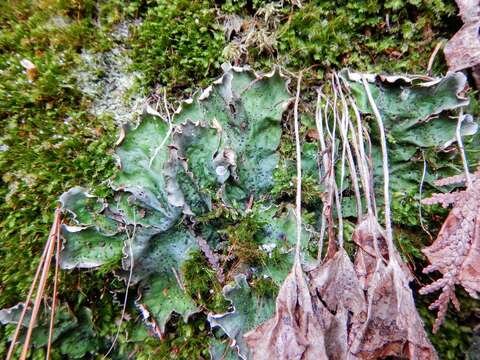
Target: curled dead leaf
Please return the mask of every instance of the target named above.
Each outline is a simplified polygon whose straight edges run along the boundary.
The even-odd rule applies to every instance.
[[[306,359],[317,360],[328,359],[325,340],[325,330],[329,328],[333,318],[325,307],[311,295],[301,265],[297,262],[283,283],[276,301],[276,309],[275,316],[244,335],[245,340],[251,351],[253,359],[257,360],[278,359]]]
[[[480,37],[479,33],[480,19],[480,3],[468,0],[456,0],[460,15],[464,23],[461,29],[449,40],[444,49],[445,58],[449,67],[449,71],[460,71],[469,68],[473,68],[473,73],[477,86],[480,84]]]
[[[378,264],[369,284],[368,293],[368,312],[366,321],[354,323],[352,327],[351,335],[354,335],[349,339],[350,351],[360,359],[377,359],[392,356],[400,358],[432,360],[438,358],[436,353],[425,332],[422,321],[416,309],[411,291],[408,285],[409,281],[397,260],[393,259],[386,266],[381,260]]]
[[[360,317],[353,319],[349,340],[350,352],[360,359],[376,359],[391,356],[413,359],[437,359],[437,355],[425,332],[422,321],[416,310],[411,290],[408,284],[413,277],[395,249],[393,254],[389,255],[384,232],[373,215],[369,215],[358,225],[353,235],[353,240],[359,247],[355,261],[355,270],[366,293],[368,308],[366,320]]]
[[[345,250],[342,247],[335,255],[309,273],[310,282],[315,292],[331,313],[331,317],[334,317],[329,328],[325,333],[326,345],[326,349],[329,359],[347,359],[352,357],[348,347],[348,338],[351,337],[352,324],[364,322],[366,318],[367,308],[366,299],[359,282],[352,263]]]

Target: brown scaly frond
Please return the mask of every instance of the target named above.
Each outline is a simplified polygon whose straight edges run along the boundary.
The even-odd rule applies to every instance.
[[[426,205],[430,205],[439,204],[443,207],[446,208],[450,205],[455,203],[461,200],[462,196],[464,196],[464,192],[462,191],[456,191],[458,192],[446,193],[440,193],[434,194],[429,198],[424,199],[422,200],[422,204]]]
[[[433,329],[435,333],[444,321],[450,300],[454,304],[455,308],[459,309],[459,303],[455,296],[455,285],[461,285],[472,297],[477,298],[480,290],[480,169],[471,176],[471,185],[464,190],[446,194],[434,194],[431,198],[423,200],[422,203],[427,204],[439,203],[443,205],[453,204],[453,208],[450,212],[437,237],[432,245],[422,250],[429,260],[431,264],[422,271],[426,274],[437,270],[443,274],[442,278],[420,289],[420,294],[428,294],[439,290],[443,290],[438,299],[430,305],[430,309],[438,309],[438,314]],[[453,183],[448,180],[438,183],[442,184],[449,184]]]
[[[437,180],[433,183],[438,186],[443,186],[457,184],[462,184],[466,182],[466,179],[465,174],[458,174],[460,175],[455,175],[453,176],[440,179]]]

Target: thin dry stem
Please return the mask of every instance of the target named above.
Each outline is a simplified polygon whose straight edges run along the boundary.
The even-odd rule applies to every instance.
[[[301,240],[301,190],[302,183],[301,160],[301,155],[300,138],[299,131],[298,110],[300,95],[300,91],[302,76],[302,72],[300,72],[297,82],[297,88],[294,106],[294,126],[295,134],[296,156],[297,179],[296,208],[296,246],[295,261],[298,262],[300,261]]]
[[[362,77],[362,81],[367,94],[368,99],[371,106],[379,127],[381,144],[382,154],[382,163],[384,179],[384,209],[386,236],[390,260],[392,259],[394,254],[393,235],[392,231],[390,202],[389,185],[389,174],[388,157],[386,137],[382,119],[372,95],[368,84],[364,75]]]
[[[56,236],[56,247],[55,264],[54,283],[54,287],[53,291],[51,312],[48,338],[47,347],[46,359],[48,360],[50,359],[52,342],[53,342],[54,325],[57,301],[59,275],[60,261],[61,240],[60,237],[60,228],[58,226]]]
[[[49,237],[45,246],[35,273],[34,278],[32,282],[23,308],[10,344],[10,346],[5,360],[9,360],[12,358],[13,354],[22,326],[25,316],[31,301],[32,296],[39,278],[43,265],[49,245],[51,238]]]
[[[133,211],[133,230],[131,234],[126,230],[127,237],[127,241],[129,252],[130,261],[129,276],[127,281],[125,297],[124,299],[120,321],[119,325],[118,323],[116,334],[113,342],[106,354],[104,355],[103,359],[107,358],[107,357],[111,352],[114,348],[118,339],[120,332],[122,323],[125,316],[126,309],[128,298],[128,294],[132,279],[133,275],[134,262],[132,245],[132,241],[135,237],[137,224],[136,223],[136,213],[137,212]]]
[[[373,149],[371,139],[369,133],[364,129],[365,136],[368,147],[367,165],[370,176],[370,186],[372,198],[373,211],[376,217],[378,216],[378,212],[376,202],[376,198],[374,188],[374,179],[373,175],[374,171],[373,156],[372,157],[373,151]]]
[[[470,176],[468,164],[465,152],[461,135],[461,127],[463,120],[464,116],[463,115],[463,108],[461,108],[457,123],[456,131],[456,135],[458,146],[461,156],[464,169],[467,188],[471,188],[472,184],[471,176]]]
[[[334,101],[333,114],[334,128],[333,133],[329,133],[331,144],[332,142],[332,156],[331,169],[330,182],[331,186],[329,191],[331,191],[333,195],[337,212],[338,226],[338,242],[341,248],[343,246],[343,218],[341,208],[341,199],[335,177],[334,165],[335,141],[335,132],[338,125],[341,134],[342,132],[342,127],[338,120],[338,114],[337,107],[338,95],[336,89],[334,85],[334,80],[332,77],[332,86],[334,93]],[[345,142],[343,142],[342,146],[341,169],[340,193],[342,190],[342,179],[344,175],[345,151],[344,150],[346,149]],[[333,245],[335,244],[329,244],[329,250],[327,254],[329,257],[334,255],[336,249]]]
[[[323,167],[327,170],[328,164],[328,156],[326,153],[326,145],[324,139],[323,122],[321,102],[321,97],[320,90],[318,90],[317,95],[316,114],[315,119],[317,131],[319,135],[319,140]],[[323,202],[323,205],[321,215],[321,220],[320,235],[318,247],[318,253],[317,258],[321,259],[322,252],[323,248],[323,242],[325,234],[326,226],[326,206]],[[324,177],[321,172],[321,166],[319,166],[319,177],[320,181]]]
[[[338,91],[335,85],[335,74],[332,74],[331,86],[334,94],[334,105],[333,114],[334,122],[337,123],[340,130],[341,136],[343,132],[343,123],[342,125],[344,114],[345,109],[341,107],[342,113],[341,117],[342,121],[340,123],[338,119],[340,118],[339,113],[339,107],[337,103],[338,101]],[[344,140],[342,135],[342,147],[340,167],[340,191],[341,193],[343,189],[343,185],[345,174],[345,170],[346,148],[346,144]],[[340,193],[340,199],[341,201],[342,196]]]
[[[149,167],[150,169],[152,165],[154,160],[160,151],[165,145],[171,134],[173,130],[172,119],[168,106],[167,100],[166,97],[166,90],[164,90],[164,93],[163,98],[165,111],[167,116],[166,116],[169,127],[169,128],[165,136],[162,140],[162,141],[156,149],[155,149],[153,154],[149,161]]]
[[[423,187],[427,171],[427,163],[424,154],[422,150],[423,164],[423,169],[422,176],[419,188],[419,195],[420,199],[419,206],[419,219],[422,230],[430,237],[431,241],[433,238],[431,234],[425,226],[423,221],[422,210],[422,203]]]
[[[55,212],[55,216],[53,225],[49,236],[48,247],[40,278],[30,321],[20,357],[20,360],[25,360],[27,357],[32,334],[40,308],[41,302],[44,294],[49,271],[52,258],[55,246],[55,237],[57,236],[61,221],[61,210],[60,205],[58,205]]]
[[[342,119],[340,129],[343,145],[346,150],[347,159],[352,183],[356,200],[357,219],[362,217],[362,204],[355,162],[353,158],[352,152],[348,138],[349,124],[349,111],[347,103],[343,93],[339,79],[335,73],[335,78],[337,82],[338,86],[336,91],[340,94],[340,98],[342,103]],[[341,192],[343,188],[341,185],[340,190]]]
[[[335,153],[336,143],[335,145],[337,124],[335,113],[336,111],[337,96],[334,92],[334,98],[333,105],[331,105],[333,117],[333,129],[331,130],[329,125],[327,115],[325,118],[325,129],[330,142],[330,146],[331,148],[327,173],[328,185],[327,195],[328,193],[327,204],[327,211],[326,215],[328,226],[328,241],[327,252],[325,258],[328,259],[334,256],[336,249],[336,245],[333,215],[333,202],[335,199],[336,183],[334,166],[335,164]],[[338,233],[343,232],[343,222],[340,216],[339,219],[339,228]]]
[[[216,271],[216,276],[218,281],[223,284],[225,280],[225,276],[223,272],[223,268],[220,265],[220,260],[218,256],[211,249],[206,240],[199,236],[196,237],[199,246],[206,258],[211,267]],[[250,198],[253,199],[253,197]]]
[[[368,162],[367,161],[364,144],[363,131],[361,116],[357,106],[354,100],[350,96],[349,100],[355,115],[357,126],[357,132],[355,135],[355,126],[351,122],[352,134],[352,138],[356,145],[354,148],[357,152],[358,164],[362,185],[365,193],[365,197],[366,201],[367,211],[370,216],[374,216],[375,213],[373,209],[372,203],[371,182],[369,174]]]
[[[434,63],[435,58],[439,51],[442,47],[444,45],[444,41],[442,40],[438,42],[433,51],[429,59],[427,69],[427,74],[430,75],[431,75],[431,71]]]

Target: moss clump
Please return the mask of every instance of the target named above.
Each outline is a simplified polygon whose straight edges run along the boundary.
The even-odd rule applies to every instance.
[[[274,184],[271,193],[276,199],[283,201],[293,200],[295,198],[296,190],[295,184],[296,182],[296,172],[293,166],[280,165],[273,173]],[[311,175],[302,176],[302,202],[306,207],[310,208],[321,203],[322,191],[317,178]]]
[[[161,84],[170,88],[182,89],[205,85],[206,81],[217,75],[217,71],[222,63],[221,53],[224,45],[224,34],[216,19],[217,12],[214,1],[162,0],[157,0],[145,11],[143,22],[139,28],[135,28],[132,41],[134,68],[143,72],[148,85]]]
[[[212,210],[203,215],[198,216],[197,219],[198,223],[203,224],[211,223],[216,226],[221,225],[226,223],[231,224],[239,220],[242,216],[240,211],[234,208],[225,206],[219,199],[214,198],[213,203]]]
[[[428,238],[425,232],[422,234],[421,230],[412,231],[405,228],[395,228],[394,231],[396,244],[405,262],[414,263],[416,260],[421,262],[425,261],[425,256],[421,253],[421,249],[425,246],[426,240]]]
[[[248,265],[253,266],[261,264],[266,255],[260,248],[260,237],[266,224],[262,218],[260,213],[262,210],[262,202],[253,203],[253,208],[245,211],[232,207],[225,206],[219,199],[214,200],[213,209],[208,213],[197,218],[198,223],[208,228],[217,229],[216,234],[220,235],[226,244],[224,257],[230,260],[234,259],[233,267],[240,265]]]
[[[422,222],[425,227],[431,231],[437,231],[442,223],[442,219],[448,214],[448,210],[445,209],[438,205],[432,206],[422,206],[421,210],[422,214],[422,221],[420,218],[420,199],[418,194],[393,193],[391,205],[393,221],[394,223],[401,224],[410,228],[421,228]]]
[[[453,1],[432,1],[402,0],[374,1],[370,0],[356,1],[345,0],[331,1],[307,1],[302,8],[291,12],[286,22],[281,25],[278,32],[278,49],[280,57],[291,66],[302,68],[314,63],[319,64],[324,68],[339,68],[347,66],[363,70],[371,70],[411,72],[424,71],[435,43],[434,39],[450,36],[451,31],[448,27],[457,29],[461,25],[455,17],[456,9]]]
[[[225,236],[229,244],[227,256],[234,255],[238,264],[247,264],[253,266],[261,264],[266,254],[259,248],[258,236],[263,229],[265,223],[259,216],[256,210],[246,213],[237,223],[230,225],[219,231],[219,233]]]
[[[226,311],[228,307],[228,303],[222,295],[222,286],[217,279],[215,270],[211,268],[204,254],[200,251],[195,251],[190,254],[190,258],[186,261],[182,269],[184,276],[185,288],[188,294],[202,307],[214,313],[221,313]]]
[[[165,337],[162,339],[152,336],[144,325],[145,324],[129,322],[125,332],[122,332],[117,346],[118,350],[111,358],[118,359],[123,359],[133,357],[140,360],[157,359],[175,360],[206,359],[210,359],[209,353],[210,331],[204,316],[195,315],[190,318],[188,323],[185,323],[182,318],[175,316],[171,319],[167,325]]]
[[[275,298],[277,295],[279,290],[279,286],[272,279],[268,278],[259,278],[261,279],[256,279],[252,281],[251,286],[252,290],[258,297],[262,297]]]

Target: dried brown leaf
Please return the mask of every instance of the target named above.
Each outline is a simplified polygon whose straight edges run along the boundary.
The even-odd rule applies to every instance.
[[[365,295],[361,288],[352,263],[344,249],[342,247],[333,257],[313,270],[309,273],[310,281],[312,287],[325,305],[336,316],[331,325],[325,333],[327,353],[329,359],[346,359],[351,357],[348,347],[348,341],[352,323],[360,323],[366,321],[367,308]]]
[[[356,228],[352,237],[353,241],[359,246],[354,263],[355,270],[363,290],[367,290],[373,275],[377,266],[377,261],[380,257],[385,262],[389,260],[387,244],[384,231],[374,216],[368,215]],[[405,274],[407,274],[409,280],[413,279],[408,268],[401,260],[399,255],[396,251],[395,256],[398,262],[401,266]]]
[[[478,2],[477,1],[467,0],[456,0],[457,5],[459,9],[459,14],[461,17],[464,23],[467,23],[477,21],[480,19],[480,7]]]
[[[474,66],[480,63],[480,39],[478,33],[478,22],[466,24],[447,42],[444,51],[446,60],[450,71],[460,71]]]
[[[397,260],[393,259],[386,266],[381,260],[370,280],[368,292],[368,311],[367,320],[362,323],[354,323],[352,331],[353,336],[349,339],[351,352],[360,359],[375,359],[393,356],[401,358],[430,360],[438,357],[425,332],[422,321],[417,312],[411,291],[408,285],[409,281]]]
[[[328,359],[326,351],[325,331],[332,325],[333,317],[323,305],[311,296],[305,277],[300,264],[296,262],[291,272],[284,281],[276,301],[276,312],[274,317],[260,325],[255,329],[244,335],[245,340],[251,351],[253,359],[257,360],[282,359],[308,359],[315,360]]]
[[[366,319],[359,317],[353,319],[349,339],[350,352],[355,356],[361,359],[376,359],[388,356],[405,357],[411,359],[436,359],[437,355],[427,337],[421,320],[416,310],[411,290],[408,285],[412,278],[410,272],[395,249],[393,254],[389,256],[387,245],[383,230],[373,216],[369,215],[358,225],[353,235],[353,240],[359,247],[355,261],[355,269],[362,285],[367,294],[367,300],[368,306]]]
[[[476,67],[480,62],[480,36],[478,30],[480,23],[480,8],[479,3],[469,0],[456,0],[464,25],[447,43],[444,50],[445,57],[450,71],[460,71],[472,67]]]
[[[318,293],[330,311],[336,312],[339,307],[343,307],[354,314],[358,314],[366,310],[366,305],[365,298],[360,286],[354,267],[345,250],[342,248],[336,253],[334,257],[330,259],[310,272],[311,285]]]

